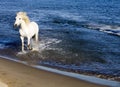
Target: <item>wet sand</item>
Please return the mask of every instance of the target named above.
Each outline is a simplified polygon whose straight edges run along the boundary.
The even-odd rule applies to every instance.
[[[13,61],[0,58],[0,81],[1,81],[8,85],[8,87],[106,87],[108,86],[104,86],[96,84],[95,84],[85,81],[74,78],[61,75],[46,71],[37,69],[35,68],[33,68],[29,66],[19,63]]]

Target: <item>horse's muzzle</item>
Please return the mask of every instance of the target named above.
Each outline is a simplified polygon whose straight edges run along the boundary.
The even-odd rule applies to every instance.
[[[14,28],[17,28],[17,24],[14,24]]]

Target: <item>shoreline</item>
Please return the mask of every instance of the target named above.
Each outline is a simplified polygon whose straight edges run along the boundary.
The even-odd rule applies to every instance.
[[[48,67],[53,69],[57,69],[61,71],[72,73],[80,74],[84,75],[91,76],[98,78],[109,80],[113,81],[117,81],[120,82],[120,76],[116,76],[104,74],[102,74],[94,72],[80,71],[70,69],[66,69],[59,67],[51,66],[43,64],[42,66]]]
[[[38,87],[42,84],[43,86],[41,87],[57,87],[55,86],[60,87],[58,86],[63,87],[80,87],[81,84],[81,87],[91,87],[89,86],[96,87],[108,87],[111,85],[107,86],[103,85],[105,83],[104,81],[105,80],[101,80],[101,83],[103,81],[104,83],[101,85],[97,83],[95,83],[89,81],[90,78],[91,78],[91,81],[94,80],[94,81],[95,82],[95,80],[99,80],[96,82],[99,82],[100,81],[99,79],[94,79],[95,78],[91,76],[91,77],[84,79],[85,78],[82,74],[83,77],[79,78],[78,79],[78,75],[77,78],[72,74],[73,76],[66,75],[69,73],[63,74],[57,72],[53,72],[55,71],[55,69],[47,68],[46,69],[42,67],[42,68],[34,66],[30,67],[32,66],[26,65],[24,62],[23,64],[16,60],[12,61],[13,59],[9,60],[11,59],[3,58],[3,56],[0,56],[0,79],[2,79],[2,82],[6,83],[8,86],[9,87],[16,87],[15,85],[20,85],[18,86],[17,87]],[[110,86],[115,87],[117,86],[114,86],[119,84],[114,84]],[[49,82],[49,85],[44,83],[48,82],[47,83]],[[20,86],[23,84],[25,85],[24,86]],[[62,84],[59,83],[63,82],[62,83]],[[51,69],[52,71],[49,70]],[[65,71],[60,71],[63,72]],[[34,82],[31,81],[36,81]],[[32,84],[31,86],[29,85]],[[82,79],[80,78],[84,78]],[[20,84],[21,82],[22,84]],[[33,85],[35,86],[32,86]]]
[[[82,85],[82,87],[91,87],[89,86],[96,87],[107,87],[105,86],[100,85],[96,84],[95,84],[80,80],[74,78],[61,75],[46,71],[34,68],[20,63],[1,58],[0,59],[0,78],[2,81],[3,82],[7,84],[8,86],[9,87],[41,87],[39,86],[44,87],[74,87],[72,86],[76,87],[80,87],[78,86]]]
[[[42,66],[48,67],[54,69],[56,69],[62,71],[73,73],[80,74],[84,75],[91,76],[103,79],[109,80],[116,81],[120,82],[120,76],[117,76],[116,74],[116,76],[108,74],[95,72],[94,71],[88,72],[90,71],[84,71],[80,70],[80,71],[75,69],[67,68],[67,69],[62,67],[49,65],[42,63],[38,64],[33,62],[32,64],[32,59],[30,63],[29,61],[27,62],[31,65]],[[28,59],[29,56],[20,55],[19,57],[19,54],[15,53],[9,53],[11,52],[10,48],[8,52],[8,49],[4,50],[8,53],[7,55],[3,53],[0,55],[0,57],[4,57],[3,58],[18,62],[22,63],[20,62],[24,63],[22,62],[27,61],[24,59]],[[0,50],[1,53],[3,51],[1,50]]]

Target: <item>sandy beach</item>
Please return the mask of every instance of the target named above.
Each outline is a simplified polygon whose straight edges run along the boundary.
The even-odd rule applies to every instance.
[[[107,87],[105,86],[104,86],[96,84],[91,83],[77,79],[61,75],[53,73],[47,71],[41,70],[34,68],[28,66],[23,64],[8,60],[4,59],[1,59],[0,57],[0,81],[4,82],[7,86],[4,86],[1,87],[5,87],[9,86],[7,87]]]

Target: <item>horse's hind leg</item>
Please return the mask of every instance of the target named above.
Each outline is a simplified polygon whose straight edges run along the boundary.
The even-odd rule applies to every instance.
[[[38,42],[38,31],[35,35],[35,38],[37,44]]]
[[[24,37],[20,36],[22,44],[22,52],[24,52]]]
[[[39,45],[38,40],[38,33],[36,33],[34,39],[35,39],[32,44],[33,48],[32,50],[37,51],[39,50],[39,46],[37,45]]]
[[[27,46],[28,44],[28,49],[31,50],[32,50],[32,48],[30,44],[30,39],[32,38],[28,37],[28,42]]]

